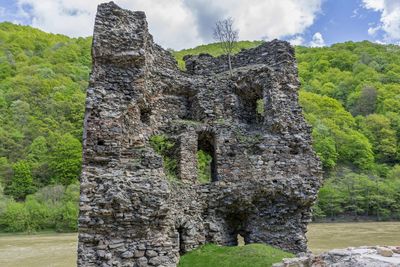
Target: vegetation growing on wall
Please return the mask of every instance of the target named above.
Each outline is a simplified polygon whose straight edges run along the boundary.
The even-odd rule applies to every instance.
[[[173,149],[175,146],[175,142],[174,142],[164,135],[153,135],[150,139],[150,143],[152,147],[158,154],[162,156],[163,160],[163,165],[166,172],[167,177],[171,180],[177,180],[177,161],[174,156],[174,152]]]
[[[197,155],[197,164],[198,176],[198,180],[202,183],[209,183],[212,179],[211,168],[212,156],[206,152],[202,150],[198,150]]]

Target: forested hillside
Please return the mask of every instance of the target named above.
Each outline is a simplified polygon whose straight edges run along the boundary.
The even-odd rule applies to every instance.
[[[400,75],[400,47],[392,45],[381,45],[368,42],[336,44],[328,48],[312,48],[298,47],[296,51],[302,88],[300,100],[306,118],[313,128],[314,148],[322,160],[327,180],[319,195],[319,201],[315,211],[316,216],[327,216],[334,217],[340,214],[352,215],[356,218],[360,216],[374,216],[378,219],[387,218],[400,218]]]
[[[64,230],[76,230],[77,200],[79,196],[79,185],[77,181],[80,172],[82,124],[86,88],[90,70],[91,61],[90,50],[91,40],[87,38],[71,39],[65,36],[49,34],[30,27],[18,26],[8,23],[0,23],[0,178],[1,182],[0,195],[0,230],[12,231],[35,230],[49,228]]]
[[[74,39],[59,35],[48,34],[27,26],[17,26],[10,23],[0,23],[0,231],[19,231],[49,229],[76,230],[77,204],[79,193],[78,179],[81,161],[81,141],[85,95],[91,64],[90,52],[91,38],[80,38]],[[300,100],[307,120],[313,127],[314,146],[323,163],[326,181],[320,193],[318,204],[315,209],[315,217],[362,216],[373,216],[378,219],[400,218],[400,46],[380,45],[367,42],[354,43],[350,42],[323,48],[296,47],[296,51],[302,88],[300,94]],[[183,69],[183,55],[207,52],[217,56],[223,52],[217,44],[211,44],[173,53]],[[239,42],[237,50],[256,46],[261,42]]]

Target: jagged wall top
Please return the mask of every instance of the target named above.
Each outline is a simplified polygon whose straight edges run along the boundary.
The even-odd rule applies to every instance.
[[[288,42],[276,40],[263,43],[256,48],[243,50],[236,55],[232,57],[232,68],[236,68],[256,64],[265,64],[277,71],[281,71],[288,68],[295,72],[296,61],[294,53],[294,49]],[[184,57],[186,64],[186,68],[189,73],[194,74],[209,75],[213,73],[220,73],[229,70],[227,55],[223,55],[215,58],[208,54],[201,54],[196,56],[188,55]]]
[[[146,59],[148,65],[155,59],[160,59],[155,54],[162,54],[163,60],[153,64],[156,68],[163,66],[177,71],[177,65],[171,54],[153,42],[153,38],[148,31],[148,26],[145,13],[141,11],[133,11],[122,9],[113,2],[105,3],[99,5],[95,22],[92,51],[93,61],[99,61],[112,62],[115,64],[137,64],[144,63]],[[265,42],[253,49],[245,49],[232,57],[232,67],[237,68],[249,65],[260,64],[267,65],[277,71],[287,70],[290,69],[296,71],[296,62],[293,48],[287,41],[274,40],[270,42]],[[229,70],[227,56],[223,55],[218,57],[214,57],[208,54],[201,54],[199,55],[187,55],[183,58],[186,64],[186,73],[191,74],[210,75],[213,73],[221,73]]]

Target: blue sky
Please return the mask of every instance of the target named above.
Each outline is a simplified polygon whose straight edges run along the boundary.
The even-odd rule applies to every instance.
[[[239,30],[239,37],[243,40],[252,40],[280,38],[290,41],[294,44],[298,44],[310,46],[322,46],[340,42],[369,40],[375,42],[400,44],[400,0],[225,0],[114,0],[121,7],[133,10],[142,10],[146,12],[150,30],[156,41],[165,47],[177,49],[192,47],[204,43],[212,42],[212,29],[215,21],[230,16],[235,20],[235,24]],[[102,0],[0,0],[0,21],[10,21],[16,23],[34,26],[48,32],[60,33],[75,37],[91,35],[96,7]]]
[[[349,41],[360,41],[367,40],[374,41],[383,39],[383,32],[378,32],[373,36],[368,34],[368,29],[374,26],[379,25],[380,21],[380,12],[364,8],[361,0],[330,0],[323,2],[322,7],[321,14],[317,16],[315,23],[307,29],[306,29],[304,33],[306,40],[310,41],[315,33],[320,32],[323,37],[325,44],[329,45],[335,43]]]

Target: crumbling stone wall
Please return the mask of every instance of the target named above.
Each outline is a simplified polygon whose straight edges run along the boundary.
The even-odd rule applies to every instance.
[[[298,104],[298,80],[293,48],[286,42],[274,40],[253,49],[243,51],[233,58],[233,76],[229,75],[225,57],[214,58],[208,55],[186,56],[187,72],[179,71],[171,54],[154,43],[149,33],[144,13],[124,10],[112,3],[99,5],[95,23],[92,52],[93,68],[87,93],[85,120],[83,167],[81,183],[78,260],[78,266],[176,266],[182,254],[208,242],[224,245],[237,245],[238,234],[244,237],[245,243],[265,243],[293,252],[306,251],[306,227],[311,218],[311,208],[320,185],[321,172],[319,162],[311,148],[310,129],[305,122]],[[154,135],[163,135],[172,142],[171,154],[177,165],[173,180],[168,174],[163,156],[154,149],[150,141]],[[196,154],[198,149],[207,150],[213,157],[211,165],[212,180],[208,183],[199,183]],[[257,112],[257,104],[261,100],[263,112]]]

